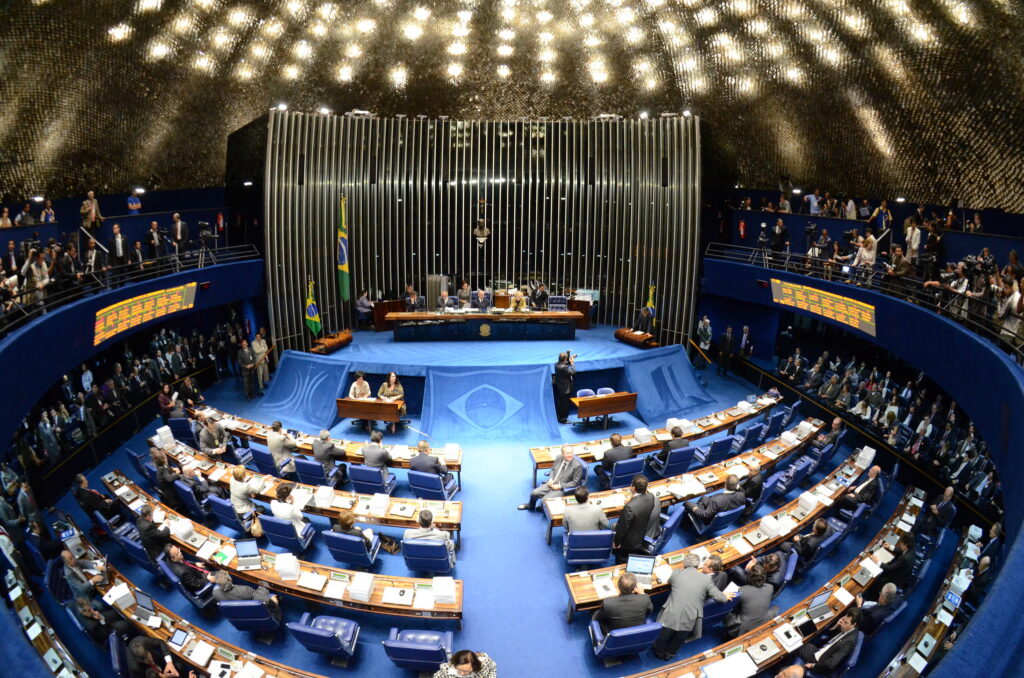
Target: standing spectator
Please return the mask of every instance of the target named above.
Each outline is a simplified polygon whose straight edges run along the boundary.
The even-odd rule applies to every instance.
[[[698,325],[697,332],[698,346],[701,352],[698,352],[696,369],[701,370],[706,369],[709,364],[704,358],[705,354],[710,351],[710,346],[713,336],[712,328],[708,316],[704,315]]]
[[[785,193],[781,193],[779,198],[778,207],[777,211],[781,213],[791,213],[791,206],[789,201]]]
[[[725,333],[723,333],[719,341],[719,350],[717,375],[722,376],[727,375],[729,370],[732,356],[734,352],[734,339],[731,326],[727,326]]]
[[[40,215],[40,222],[45,223],[55,223],[56,221],[55,213],[53,209],[51,200],[45,200],[44,207]]]
[[[94,237],[104,219],[101,212],[93,191],[89,191],[86,198],[83,202],[80,209],[81,227],[86,229],[90,236]]]
[[[255,395],[254,385],[255,381],[256,355],[246,339],[242,338],[240,342],[240,347],[237,353],[237,361],[242,373],[244,389],[246,396],[246,400],[250,401]]]
[[[170,230],[170,234],[171,240],[174,246],[174,253],[180,253],[186,250],[190,241],[188,223],[181,220],[179,212],[172,215],[172,224]]]
[[[12,228],[14,224],[10,218],[9,212],[9,208],[3,207],[0,211],[0,229],[5,228]]]
[[[16,226],[31,226],[36,224],[37,220],[31,212],[31,204],[26,202],[23,207],[22,211],[16,216],[14,221]]]
[[[142,207],[137,188],[133,189],[127,200],[128,215],[135,215],[140,213]]]
[[[630,554],[641,553],[644,545],[647,528],[652,515],[654,504],[659,501],[651,494],[647,492],[649,480],[644,476],[638,473],[632,480],[632,488],[634,496],[627,502],[615,527],[613,542],[613,550],[617,564],[626,562]]]
[[[162,250],[162,242],[157,221],[152,221],[150,227],[145,236],[145,240],[148,250],[148,258],[155,259],[161,256]]]
[[[821,199],[820,190],[821,189],[815,188],[813,192],[804,196],[804,202],[808,208],[809,214],[814,215],[820,215],[820,209],[819,204]]]
[[[269,348],[262,329],[256,335],[252,343],[252,348],[255,353],[256,360],[258,364],[254,371],[258,385],[258,390],[262,392],[266,384],[269,384],[269,373],[268,356]]]

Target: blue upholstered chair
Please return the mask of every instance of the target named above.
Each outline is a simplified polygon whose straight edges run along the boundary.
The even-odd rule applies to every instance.
[[[138,540],[138,531],[135,525],[116,516],[112,519],[108,520],[105,516],[98,511],[94,511],[91,516],[95,524],[99,526],[118,543],[125,537]]]
[[[394,490],[397,484],[397,480],[394,474],[376,467],[352,464],[349,470],[353,488],[355,492],[366,494],[384,493],[390,495]]]
[[[151,560],[138,539],[123,537],[120,542],[127,555],[139,565],[150,572],[159,573],[159,569],[155,563]]]
[[[270,452],[266,450],[252,448],[252,460],[259,472],[268,475],[279,477],[283,476],[281,469],[288,464],[288,459],[279,464],[274,459]]]
[[[563,551],[567,564],[574,567],[597,566],[605,564],[610,556],[613,542],[614,532],[610,530],[597,530],[595,531],[584,531],[566,532],[563,537]]]
[[[735,453],[739,453],[752,448],[758,445],[766,428],[764,424],[754,424],[746,428],[737,436],[732,436],[736,439],[732,442],[731,452]],[[708,464],[718,462],[717,461],[705,462]]]
[[[799,565],[799,571],[806,572],[811,569],[822,560],[830,555],[835,549],[842,537],[842,533],[836,532],[832,532],[819,546],[817,550],[809,560]]]
[[[296,534],[295,528],[291,521],[280,519],[268,515],[264,515],[259,518],[265,534],[271,543],[284,548],[293,553],[302,553],[311,543],[316,531],[311,523],[305,523],[301,537]]]
[[[44,581],[46,588],[55,599],[62,604],[67,604],[74,598],[73,594],[63,574],[63,560],[60,558],[53,558],[45,564]]]
[[[327,548],[336,561],[345,563],[352,567],[371,568],[376,561],[381,543],[379,536],[375,532],[370,546],[366,545],[365,540],[361,537],[325,530],[320,532]]]
[[[36,537],[27,530],[25,530],[26,534],[23,544],[29,555],[28,561],[29,566],[36,572],[41,574],[45,572],[46,562],[36,542]]]
[[[239,516],[229,500],[214,496],[208,498],[209,506],[212,512],[217,518],[221,524],[231,528],[241,533],[248,533],[254,518],[254,513],[251,513],[246,516]]]
[[[441,664],[449,659],[453,646],[453,632],[428,629],[402,630],[391,628],[389,638],[383,642],[385,653],[398,668],[423,673],[432,674],[438,670]]]
[[[207,501],[200,501],[193,488],[186,484],[180,480],[174,480],[174,487],[176,494],[180,498],[185,509],[190,516],[199,521],[203,521],[210,513],[209,505]]]
[[[76,630],[86,636],[95,644],[96,642],[94,638],[86,632],[77,613],[76,612],[75,605],[68,605],[63,608]]]
[[[422,472],[409,469],[408,475],[409,484],[415,496],[420,499],[444,501],[450,500],[458,491],[458,485],[453,475],[446,481],[444,477],[436,473]]]
[[[614,389],[607,387],[601,387],[597,389],[596,395],[610,395],[615,393]]]
[[[454,568],[445,542],[431,540],[414,539],[402,541],[402,550],[406,564],[410,571],[417,572],[428,572],[437,575],[446,575],[451,573]]]
[[[238,630],[257,633],[256,638],[261,643],[269,644],[273,641],[275,634],[281,623],[280,617],[275,614],[268,602],[256,600],[237,600],[233,601],[220,601],[216,604],[224,617]]]
[[[806,478],[813,463],[811,459],[802,457],[787,468],[780,479],[776,488],[776,492],[780,497],[784,497],[792,489],[798,487],[805,477]]]
[[[739,518],[745,509],[745,505],[740,505],[733,509],[719,513],[709,521],[705,522],[691,513],[687,512],[689,516],[694,529],[699,536],[716,532],[730,525]]]
[[[704,602],[703,626],[705,631],[713,625],[720,623],[729,613],[733,611],[740,599],[740,594],[738,594],[730,600],[721,603],[710,599]]]
[[[832,529],[843,533],[843,538],[851,532],[857,524],[861,522],[863,516],[868,509],[868,505],[864,504],[859,504],[852,512],[845,510],[845,516],[841,517],[834,516],[827,518],[827,522]]]
[[[682,521],[686,513],[684,504],[679,503],[671,506],[667,513],[660,514],[660,519],[662,530],[657,540],[645,536],[644,552],[649,555],[656,555],[663,549]]]
[[[760,497],[755,501],[751,499],[747,499],[745,505],[746,507],[745,514],[752,516],[763,506],[768,499],[774,495],[782,476],[781,472],[771,474],[763,484]]]
[[[620,488],[629,485],[635,475],[642,474],[645,462],[644,457],[637,457],[618,461],[613,464],[612,472],[609,480],[611,488]]]
[[[782,592],[792,581],[795,576],[799,559],[799,555],[797,551],[793,550],[787,556],[783,565],[784,569],[784,574],[782,583],[778,589],[773,593],[773,598],[778,597]]]
[[[296,471],[299,481],[303,483],[312,485],[336,487],[343,482],[345,477],[344,466],[335,466],[328,474],[324,469],[321,463],[311,459],[307,459],[296,457],[294,461]]]
[[[298,622],[290,622],[286,624],[287,628],[298,641],[311,652],[332,656],[331,664],[345,667],[354,654],[360,629],[356,622],[342,618],[324,615],[313,617],[310,612],[305,612]]]
[[[596,394],[594,390],[587,388],[578,389],[576,393],[576,397],[578,398],[595,396]]]
[[[131,676],[127,653],[127,645],[123,639],[116,633],[111,633],[108,638],[107,644],[111,662],[114,673],[118,678],[131,678]]]
[[[782,431],[783,423],[786,413],[782,411],[774,412],[767,418],[767,427],[765,433],[765,438],[769,440],[779,437]]]
[[[560,295],[550,295],[548,299],[548,311],[567,311],[567,305],[568,297]]]
[[[201,612],[204,612],[212,607],[216,601],[212,595],[214,584],[207,582],[200,590],[194,592],[185,587],[164,558],[162,556],[158,562],[160,571],[182,594],[195,607]]]
[[[148,469],[146,467],[146,463],[149,459],[148,455],[140,455],[135,453],[128,449],[126,453],[131,463],[137,474],[140,484],[145,485],[151,485],[153,481]]]
[[[802,397],[792,404],[786,411],[786,415],[782,422],[781,428],[786,429],[799,413],[799,409],[802,403]]]
[[[651,470],[662,478],[680,475],[686,472],[689,468],[693,460],[697,450],[697,446],[687,446],[674,449],[668,451],[663,463],[655,453],[648,457],[648,463]]]
[[[175,440],[192,447],[196,447],[195,437],[191,421],[184,417],[172,417],[167,420],[167,423]]]
[[[605,667],[612,666],[619,662],[613,660],[619,657],[643,653],[651,647],[661,631],[662,625],[656,622],[651,622],[636,626],[617,629],[613,630],[606,634],[602,630],[599,621],[591,621],[589,629],[592,645],[595,655],[604,662]]]
[[[154,463],[151,460],[143,462],[142,466],[150,485],[155,488],[159,486],[158,472]]]
[[[875,629],[873,633],[866,634],[866,639],[869,639],[875,636],[887,625],[900,615],[908,605],[908,602],[905,598],[898,607],[886,617],[883,620]]]
[[[705,466],[714,464],[724,459],[730,455],[732,449],[737,436],[727,436],[713,442],[707,446],[697,446],[695,458],[700,464]]]

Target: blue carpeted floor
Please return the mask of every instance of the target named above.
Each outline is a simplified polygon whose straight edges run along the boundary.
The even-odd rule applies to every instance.
[[[465,628],[456,634],[456,647],[486,651],[496,660],[503,676],[554,676],[575,675],[618,676],[659,665],[649,653],[607,670],[590,652],[585,615],[579,615],[571,626],[564,621],[566,597],[559,530],[551,546],[545,545],[542,515],[515,510],[531,489],[528,447],[555,440],[499,439],[465,445],[463,490],[456,498],[464,502],[464,532],[455,575],[465,581]],[[217,617],[201,619],[178,593],[157,588],[150,575],[130,563],[110,542],[103,547],[116,566],[165,605],[212,632],[270,658],[307,670],[334,675],[344,673],[319,656],[309,654],[284,631],[271,646],[257,644]],[[876,675],[916,623],[946,569],[953,541],[949,538],[907,612],[871,645],[855,675]],[[833,557],[821,563],[808,577],[788,588],[777,602],[784,610],[807,595],[853,559],[893,509],[904,488],[894,487],[873,519],[844,541]],[[410,627],[418,623],[340,611],[362,625],[358,655],[347,671],[353,675],[401,675],[386,658],[380,644],[391,626]],[[735,377],[720,378],[703,371],[715,402],[701,409],[709,411],[734,403],[753,390],[750,385]],[[263,413],[240,397],[235,382],[228,380],[206,392],[210,403],[241,415]],[[116,468],[136,477],[122,450],[116,451],[89,474],[94,485],[106,471]],[[73,641],[93,675],[105,675],[104,657],[83,639]],[[695,654],[723,641],[718,630],[709,630],[703,639],[685,646],[680,656]],[[402,557],[382,554],[382,565],[375,572],[407,575]],[[562,425],[559,438],[566,441],[587,440],[602,434]],[[333,560],[318,540],[302,557],[309,560],[333,565]],[[391,442],[415,443],[419,421],[413,419],[410,429],[387,439]],[[301,601],[284,600],[285,619],[296,619],[307,608]],[[683,529],[672,538],[666,550],[678,549],[695,541],[691,533]],[[144,438],[155,430],[155,421],[125,447],[140,452],[145,450]],[[47,610],[63,638],[77,638],[57,612]],[[88,524],[73,500],[66,496],[59,504],[83,524]],[[630,416],[619,416],[620,425],[611,430],[630,431],[641,423]],[[332,433],[345,437],[366,437],[343,422]],[[403,472],[399,471],[398,496],[411,496]],[[529,341],[516,346],[535,350]],[[274,414],[287,423],[287,412]],[[542,353],[548,362],[551,348]],[[413,345],[401,345],[403,353]],[[230,535],[230,529],[214,527]],[[327,522],[314,518],[324,528]]]

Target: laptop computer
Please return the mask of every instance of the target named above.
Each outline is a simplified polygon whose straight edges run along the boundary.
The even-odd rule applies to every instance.
[[[817,623],[818,619],[824,615],[832,612],[831,607],[827,604],[831,596],[831,591],[825,591],[812,599],[808,605],[808,616]]]
[[[255,539],[245,539],[241,540],[236,540],[234,543],[237,554],[237,569],[241,571],[254,570],[261,569],[262,566],[260,556],[259,548]]]
[[[135,589],[134,594],[136,606],[132,613],[132,617],[144,625],[148,624],[150,619],[155,615],[155,608],[152,598],[146,593],[139,589]]]
[[[635,575],[639,584],[646,589],[652,587],[652,580],[651,575],[654,569],[655,557],[633,555],[628,556],[626,571]]]

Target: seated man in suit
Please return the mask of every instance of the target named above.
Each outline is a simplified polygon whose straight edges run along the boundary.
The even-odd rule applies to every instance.
[[[651,326],[653,318],[649,307],[644,306],[640,311],[632,325],[631,330],[644,333],[645,334],[650,334]]]
[[[183,554],[179,547],[173,544],[168,544],[164,551],[166,560],[171,571],[176,575],[187,590],[197,592],[206,585],[209,571],[184,558]]]
[[[881,468],[876,465],[870,468],[868,472],[868,478],[864,481],[856,486],[853,490],[845,494],[839,499],[838,504],[839,508],[845,509],[854,510],[861,504],[873,505],[878,499],[880,488],[880,482],[878,478]]]
[[[219,422],[215,421],[211,418],[204,418],[204,425],[197,437],[200,449],[203,453],[216,459],[227,452],[230,439],[228,434]]]
[[[88,487],[88,480],[84,474],[79,473],[75,477],[75,481],[72,491],[74,497],[85,512],[91,517],[93,512],[97,511],[109,520],[118,515],[118,508],[113,499],[102,493]]]
[[[834,674],[837,669],[841,668],[856,646],[857,630],[862,614],[861,609],[857,607],[849,607],[838,620],[831,638],[823,644],[807,643],[800,647],[796,654],[805,662],[805,668],[821,675],[830,676]]]
[[[953,499],[954,493],[954,488],[950,486],[944,490],[943,495],[928,506],[926,510],[920,513],[916,522],[915,531],[930,537],[937,535],[939,530],[950,522],[954,509]]]
[[[151,560],[155,562],[160,554],[171,541],[169,526],[167,524],[157,525],[153,519],[154,511],[152,505],[146,504],[140,510],[140,516],[136,524],[140,537],[141,545]]]
[[[437,306],[438,310],[449,308],[458,308],[458,304],[456,299],[450,297],[447,290],[442,290],[437,301]]]
[[[894,559],[880,565],[882,571],[880,575],[872,581],[863,594],[866,600],[877,600],[881,591],[889,582],[900,588],[905,588],[910,581],[916,562],[915,539],[914,534],[903,534],[898,540],[893,550]]]
[[[456,561],[455,546],[448,532],[436,528],[433,523],[433,514],[430,510],[424,509],[419,512],[418,519],[419,528],[409,528],[404,531],[403,536],[403,540],[416,540],[439,541],[445,544],[449,554],[449,561],[453,567]]]
[[[593,615],[593,620],[599,621],[602,631],[606,634],[613,630],[638,626],[645,623],[647,615],[652,612],[653,606],[649,596],[638,585],[634,573],[626,572],[619,577],[617,584],[619,592],[617,596],[604,599],[601,606]]]
[[[659,503],[657,498],[652,494],[648,492],[648,480],[643,474],[636,474],[632,480],[631,487],[634,495],[625,505],[616,524],[613,542],[613,551],[617,563],[625,563],[630,555],[643,553],[648,526],[650,521],[654,519],[655,505]]]
[[[550,496],[562,496],[564,486],[576,487],[584,484],[586,476],[586,468],[582,462],[575,457],[573,447],[568,444],[564,444],[561,449],[561,455],[555,459],[548,479],[532,491],[528,502],[518,506],[518,510],[535,510],[537,501]]]
[[[610,441],[611,447],[605,451],[604,455],[596,470],[600,487],[603,489],[609,489],[611,485],[611,475],[615,462],[631,459],[633,455],[630,448],[622,444],[622,438],[620,434],[615,433],[610,436]]]
[[[490,306],[489,301],[486,296],[486,292],[481,289],[476,292],[476,295],[471,300],[470,307],[474,310],[484,312],[488,311]]]
[[[271,426],[271,430],[267,435],[267,447],[277,467],[281,469],[281,473],[294,473],[295,469],[293,458],[293,453],[297,446],[296,441],[288,434],[282,430],[283,426],[280,421],[274,421]]]
[[[215,584],[212,593],[214,599],[218,601],[228,601],[251,600],[267,602],[270,613],[280,622],[281,618],[281,611],[278,596],[270,594],[267,588],[261,585],[257,588],[241,584],[235,584],[230,575],[224,570],[218,570],[213,574],[208,576],[208,581]]]
[[[102,563],[98,563],[88,559],[76,559],[70,551],[65,549],[60,553],[63,563],[64,576],[74,596],[89,598],[95,593],[95,585],[103,580],[102,575],[92,572],[102,570]]]
[[[420,312],[425,311],[425,303],[423,299],[417,295],[415,291],[411,292],[406,300],[406,312]]]
[[[370,443],[362,447],[360,451],[364,459],[363,463],[364,465],[378,468],[385,472],[392,459],[389,451],[382,446],[383,432],[375,429],[371,434],[370,439]]]
[[[772,586],[774,598],[785,582],[784,562],[779,553],[770,553],[760,556],[750,558],[744,566],[737,565],[732,567],[727,573],[730,581],[741,587],[748,582],[749,573],[754,566],[760,567],[765,576],[767,583]]]
[[[877,603],[867,602],[861,594],[856,597],[857,605],[862,609],[862,618],[859,628],[867,635],[873,634],[882,624],[886,618],[898,609],[904,599],[899,595],[897,587],[894,583],[890,582],[881,587]]]
[[[131,635],[132,626],[114,610],[106,606],[101,610],[95,608],[89,598],[78,596],[75,600],[75,612],[78,619],[83,628],[95,642],[102,644],[106,643],[110,633],[117,632],[125,636]]]
[[[215,496],[221,498],[225,498],[226,494],[225,490],[218,486],[211,486],[205,477],[197,475],[194,467],[189,466],[184,468],[180,480],[192,489],[200,502],[203,502],[211,496]]]
[[[993,569],[991,563],[991,556],[985,555],[979,559],[973,570],[971,584],[964,596],[966,601],[975,607],[979,604],[991,585],[993,578]]]
[[[748,462],[749,473],[739,484],[740,488],[743,492],[745,499],[748,499],[755,504],[760,500],[763,490],[764,480],[760,465],[757,461]]]
[[[347,457],[346,452],[343,448],[338,448],[331,440],[329,431],[325,429],[320,431],[318,438],[312,443],[312,449],[314,460],[322,464],[325,475],[331,473],[335,467],[337,461],[340,468],[341,482],[345,482],[347,478],[347,466],[343,463]]]
[[[721,492],[704,496],[696,502],[692,501],[685,502],[687,511],[703,522],[709,522],[720,513],[737,508],[745,503],[745,493],[739,489],[739,481],[735,475],[730,475],[726,478],[725,489]]]
[[[166,643],[161,640],[143,635],[139,635],[131,640],[128,645],[129,673],[132,678],[175,678],[185,671],[185,667],[177,662]]]
[[[605,530],[610,526],[603,510],[589,502],[589,490],[584,484],[574,490],[575,504],[566,503],[563,515],[563,521],[567,532]]]
[[[452,476],[448,471],[446,465],[442,459],[436,456],[430,454],[430,450],[429,443],[425,440],[420,440],[417,444],[417,454],[410,459],[410,469],[420,472],[438,474],[442,479],[442,483],[445,484],[451,480]]]
[[[533,308],[539,310],[546,310],[549,296],[546,287],[543,283],[540,283],[535,290],[532,291],[530,295],[530,303]]]
[[[837,416],[833,421],[831,427],[828,432],[819,434],[812,444],[816,447],[820,448],[835,442],[842,430],[842,420]]]
[[[832,529],[824,519],[819,518],[813,523],[811,533],[804,535],[798,535],[794,536],[792,541],[782,545],[781,550],[788,552],[794,549],[797,551],[800,561],[807,562],[813,558],[821,544],[831,535]]]
[[[663,464],[667,461],[670,451],[687,447],[688,443],[683,437],[683,431],[680,427],[676,426],[670,430],[671,439],[665,443],[665,450],[657,452],[652,455],[657,458],[659,462]]]

